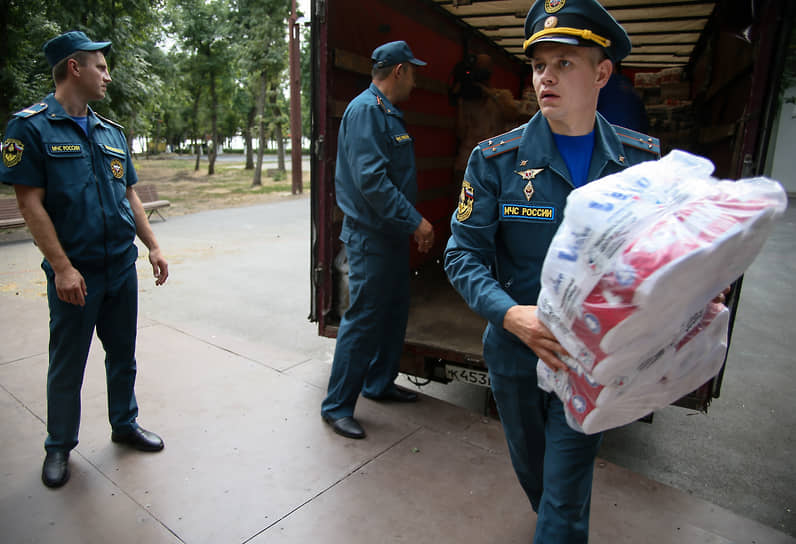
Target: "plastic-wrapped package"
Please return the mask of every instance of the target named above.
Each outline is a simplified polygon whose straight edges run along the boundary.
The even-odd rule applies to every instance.
[[[538,371],[540,387],[556,392],[565,404],[571,426],[589,433],[628,423],[666,405],[702,385],[719,371],[726,351],[727,309],[709,302],[740,276],[753,261],[771,230],[773,220],[785,210],[788,198],[779,183],[762,177],[724,182],[711,177],[714,168],[708,160],[678,150],[657,161],[646,162],[578,188],[568,198],[564,219],[549,248],[542,270],[542,284],[537,313],[572,357],[565,359],[573,370],[567,375],[556,375],[540,361]]]

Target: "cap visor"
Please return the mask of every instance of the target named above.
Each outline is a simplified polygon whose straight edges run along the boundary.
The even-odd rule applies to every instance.
[[[83,50],[88,51],[96,51],[100,50],[103,51],[110,49],[111,42],[92,42],[92,44],[80,48]]]
[[[549,36],[544,36],[536,39],[531,45],[535,45],[539,43],[545,42],[549,42],[560,43],[571,45],[581,45],[582,42],[577,38],[575,37],[559,35],[551,35]]]
[[[427,63],[418,59],[414,58],[413,59],[409,59],[409,62],[415,65],[422,66],[428,65],[427,64]]]

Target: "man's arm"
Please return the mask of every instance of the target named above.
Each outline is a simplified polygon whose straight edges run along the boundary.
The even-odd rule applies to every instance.
[[[149,260],[153,268],[153,273],[156,279],[156,285],[161,285],[165,283],[168,277],[168,264],[160,249],[155,236],[148,219],[142,203],[132,186],[127,186],[126,195],[134,214],[137,235],[149,250]]]
[[[14,187],[19,208],[34,239],[41,252],[50,264],[55,274],[55,284],[58,298],[67,303],[84,306],[87,292],[85,280],[78,270],[73,267],[58,238],[52,221],[43,205],[45,189],[16,184]]]

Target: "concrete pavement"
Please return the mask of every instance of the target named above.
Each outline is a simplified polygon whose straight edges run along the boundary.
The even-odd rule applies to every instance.
[[[102,349],[95,341],[86,370],[80,443],[70,458],[72,476],[66,487],[53,491],[40,484],[45,407],[44,388],[47,360],[47,311],[39,252],[25,236],[0,243],[0,481],[0,533],[4,542],[81,543],[109,542],[264,543],[366,543],[397,542],[434,543],[529,542],[535,518],[513,474],[499,424],[469,409],[427,396],[415,405],[387,405],[361,399],[356,412],[369,434],[365,441],[346,440],[332,433],[318,416],[335,341],[316,336],[315,324],[309,323],[309,200],[299,199],[250,207],[198,213],[152,224],[171,263],[169,284],[155,288],[147,261],[139,258],[140,302],[137,391],[141,424],[165,437],[166,450],[152,455],[133,452],[112,443],[107,422]],[[746,516],[601,458],[597,465],[592,511],[592,543],[796,543],[796,539]],[[792,443],[769,437],[787,451],[772,451],[774,458],[788,457],[782,470],[784,484],[793,483]],[[793,429],[793,414],[781,414],[781,430]],[[743,466],[746,460],[728,459],[727,467]],[[793,507],[792,486],[782,505]],[[628,428],[656,429],[655,425],[635,424]],[[644,443],[630,431],[628,440]],[[677,466],[676,455],[664,462]]]

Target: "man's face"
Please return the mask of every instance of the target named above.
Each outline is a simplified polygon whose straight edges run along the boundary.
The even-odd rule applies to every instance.
[[[87,101],[96,100],[101,100],[106,94],[107,85],[111,80],[104,54],[100,51],[96,51],[85,56],[86,61],[82,66],[78,64],[77,68],[79,76],[79,86]]]
[[[533,51],[532,62],[533,84],[541,111],[550,124],[554,132],[567,135],[580,135],[568,133],[574,127],[593,126],[599,90],[604,86],[611,72],[611,61],[606,59],[599,62],[599,51],[592,48],[550,42],[536,45]]]
[[[400,65],[400,74],[397,80],[397,95],[398,99],[397,102],[402,102],[408,100],[416,84],[415,66],[408,62],[407,62]]]

